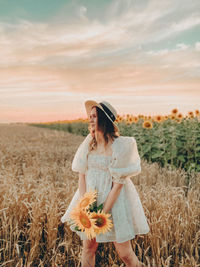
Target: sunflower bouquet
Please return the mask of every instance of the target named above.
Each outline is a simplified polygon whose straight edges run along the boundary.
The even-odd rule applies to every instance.
[[[75,226],[75,230],[85,232],[86,235],[88,239],[90,239],[95,238],[97,234],[101,234],[101,233],[105,234],[108,231],[110,231],[113,225],[111,219],[108,217],[112,216],[103,212],[103,202],[101,205],[97,206],[97,192],[96,190],[94,191],[90,191],[85,193],[84,196],[79,199],[76,206],[73,209],[70,214],[70,217],[72,221],[73,226]]]

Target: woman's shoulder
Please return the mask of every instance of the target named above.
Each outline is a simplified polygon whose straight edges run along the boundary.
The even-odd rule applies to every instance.
[[[91,140],[93,138],[90,132],[85,138],[85,140]]]
[[[115,139],[113,143],[113,145],[115,145],[122,144],[122,145],[126,143],[129,143],[135,141],[135,137],[131,136],[120,136],[116,138]]]
[[[124,153],[124,151],[128,151],[132,149],[136,141],[134,137],[126,136],[121,136],[117,137],[114,141],[112,145],[113,151],[114,152],[118,152],[116,153],[120,152],[121,154],[122,150]]]
[[[86,136],[85,137],[82,142],[84,144],[86,144],[92,140],[92,135],[90,133]]]

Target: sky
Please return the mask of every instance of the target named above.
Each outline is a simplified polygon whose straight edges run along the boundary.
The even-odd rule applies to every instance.
[[[129,113],[135,115],[142,114],[147,115],[170,114],[172,109],[176,108],[183,114],[200,108],[200,0],[194,0],[100,0],[55,0],[0,0],[0,123],[21,122],[43,122],[87,117],[84,105],[85,100],[107,101],[112,104],[120,115]]]

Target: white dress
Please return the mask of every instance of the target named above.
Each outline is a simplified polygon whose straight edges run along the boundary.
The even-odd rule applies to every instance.
[[[72,164],[72,170],[77,172],[84,173],[86,178],[86,191],[97,189],[98,193],[97,204],[99,205],[105,201],[111,189],[113,181],[122,184],[124,184],[119,195],[110,212],[112,221],[114,225],[111,231],[104,234],[100,234],[96,236],[96,241],[100,243],[103,242],[116,242],[121,243],[132,239],[139,234],[147,234],[150,230],[139,196],[132,181],[130,179],[131,176],[135,176],[141,172],[140,157],[138,153],[137,144],[134,137],[121,136],[115,139],[112,145],[112,156],[108,156],[89,153],[89,143],[92,138],[91,133],[87,136],[79,147],[74,157]],[[70,222],[69,214],[79,198],[79,189],[77,189],[65,213],[60,220],[63,222]],[[86,240],[87,238],[84,232],[77,231],[71,226],[71,230],[76,232],[82,240]]]

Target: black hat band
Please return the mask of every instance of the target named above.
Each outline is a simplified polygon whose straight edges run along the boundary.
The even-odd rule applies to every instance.
[[[106,107],[107,106],[102,103],[98,103],[101,105],[105,112],[106,112],[113,122],[114,122],[116,118],[112,112]]]

